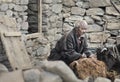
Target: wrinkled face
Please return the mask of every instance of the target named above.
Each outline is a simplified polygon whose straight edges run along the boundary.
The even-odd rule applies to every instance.
[[[78,30],[78,34],[79,36],[83,35],[86,31],[88,29],[84,28],[79,28]]]

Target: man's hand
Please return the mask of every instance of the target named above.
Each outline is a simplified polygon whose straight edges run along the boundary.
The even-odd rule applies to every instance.
[[[88,57],[91,58],[96,58],[98,57],[94,54],[92,54]]]
[[[84,52],[81,57],[82,58],[87,58],[86,54]]]

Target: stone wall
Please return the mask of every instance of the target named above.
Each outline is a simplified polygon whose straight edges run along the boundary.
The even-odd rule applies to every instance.
[[[51,44],[51,47],[55,47],[54,46],[56,42],[62,35],[70,30],[74,27],[74,23],[76,20],[80,20],[82,19],[86,20],[89,25],[89,29],[87,31],[88,42],[89,48],[96,48],[101,46],[101,43],[107,43],[111,44],[116,43],[116,37],[120,35],[120,13],[117,12],[117,11],[112,5],[110,1],[111,0],[68,0],[43,0],[43,32],[47,37]],[[118,6],[120,6],[120,0],[116,0],[113,2],[117,3]]]
[[[28,40],[26,40],[26,45],[28,53],[32,56],[36,56],[37,58],[46,53],[47,51],[47,55],[49,54],[48,52],[50,52],[50,48],[52,48],[55,46],[56,42],[64,33],[68,32],[72,29],[74,28],[74,23],[76,20],[80,20],[83,19],[87,21],[89,25],[89,30],[88,28],[86,36],[87,34],[89,48],[96,48],[101,46],[101,43],[105,42],[106,43],[112,44],[116,43],[116,37],[120,36],[120,15],[112,5],[111,6],[110,0],[65,0],[42,0],[42,33],[46,36],[43,36],[41,37],[47,40],[47,43],[44,44],[40,43],[38,39],[37,38],[33,38]],[[27,34],[28,32],[28,28],[32,28],[31,31],[32,32],[37,32],[37,20],[38,22],[37,15],[38,11],[37,10],[37,4],[38,0],[0,0],[0,16],[7,15],[7,17],[11,17],[16,20],[17,27],[23,34]],[[113,0],[116,1],[117,5],[120,6],[120,0]],[[31,44],[36,44],[32,46],[30,46],[28,45]],[[117,42],[120,43],[119,39],[117,39]],[[28,24],[29,21],[29,26]]]
[[[12,17],[10,17],[6,15],[0,15],[0,35],[2,31],[3,33],[6,29],[7,31],[9,28],[9,32],[12,27],[14,30],[17,30],[13,28],[15,28],[17,23],[16,24],[16,20]],[[2,42],[1,37],[0,38],[0,63],[2,63],[7,66],[8,69],[9,67],[9,70],[12,70],[8,60],[8,58],[6,54],[6,52],[4,48],[5,47]],[[7,29],[6,28],[6,27],[10,27]]]
[[[43,0],[43,5],[42,6],[43,12],[42,10],[43,15],[42,13],[43,17],[42,23],[43,27],[42,25],[42,30],[45,35],[48,39],[51,44],[51,47],[53,47],[58,39],[63,35],[61,35],[62,33],[62,29],[63,31],[62,26],[63,25],[62,18],[63,18],[62,13],[62,9],[63,5],[62,4],[62,0]]]
[[[120,38],[117,38],[117,42],[115,38],[120,36],[120,15],[112,5],[111,6],[110,0],[42,0],[43,5],[42,6],[43,12],[42,16],[43,18],[42,22],[43,28],[42,26],[42,31],[45,36],[39,33],[31,34],[26,35],[22,37],[25,42],[26,47],[27,51],[31,58],[33,63],[38,62],[35,60],[43,60],[47,58],[47,57],[50,53],[50,49],[53,48],[56,43],[57,40],[65,33],[70,31],[74,26],[74,21],[83,19],[87,21],[89,25],[89,29],[87,31],[87,35],[86,33],[88,40],[89,48],[95,48],[100,47],[101,43],[104,42],[108,43],[109,45],[114,44],[116,44],[116,42],[120,43]],[[37,32],[37,20],[38,22],[37,15],[37,0],[0,0],[0,28],[4,29],[4,25],[8,26],[9,27],[17,26],[18,30],[22,32],[20,33],[27,34],[28,32],[28,27],[33,29],[29,32]],[[0,39],[0,63],[2,63],[8,67],[6,68],[10,68],[8,60],[5,54],[4,48]],[[117,2],[115,3],[120,6],[120,0],[113,0]],[[65,75],[70,75],[71,78],[71,74],[66,73],[67,71],[63,70],[61,71],[65,71]],[[48,63],[48,65],[44,64],[42,65],[45,65],[49,67],[49,65],[53,65],[52,63]],[[56,65],[61,66],[61,62],[60,65],[57,62]],[[32,11],[29,12],[30,8]],[[55,75],[53,77],[56,79]],[[67,78],[62,77],[65,79]],[[43,75],[45,75],[44,72]],[[29,5],[27,4],[30,3]],[[70,81],[65,81],[68,82]]]
[[[27,20],[28,16],[26,15],[29,14],[25,11],[28,9],[27,3],[28,5],[28,0],[0,0],[0,15],[6,15],[10,17],[14,17],[12,18],[16,19],[17,25],[18,31],[19,29],[22,33],[26,34],[24,33],[28,33],[28,24]]]
[[[31,59],[33,64],[35,63],[33,62],[36,62],[38,60],[43,60],[47,59],[47,58],[50,53],[50,45],[49,41],[45,38],[39,33],[35,33],[31,34],[24,36],[25,46],[26,44],[26,49]]]

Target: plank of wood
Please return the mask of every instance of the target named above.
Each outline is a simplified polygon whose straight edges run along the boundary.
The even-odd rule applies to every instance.
[[[42,34],[42,0],[38,0],[39,5],[38,6],[38,32]]]
[[[5,37],[9,36],[13,36],[18,37],[16,36],[21,36],[21,32],[4,32],[4,34],[3,32],[4,36],[7,36]]]
[[[23,41],[22,41],[20,36],[14,37],[15,36],[11,36],[8,35],[10,33],[6,34],[7,35],[9,36],[6,37],[5,34],[3,33],[12,32],[17,32],[15,33],[19,32],[17,29],[17,27],[12,27],[4,26],[4,28],[1,27],[0,30],[0,35],[3,45],[5,49],[5,51],[11,66],[13,70],[20,69],[27,69],[32,67],[29,56],[27,52]],[[13,35],[12,33],[11,35]]]
[[[27,40],[28,39],[37,38],[41,36],[41,33],[31,33],[33,34],[29,34],[25,36]]]
[[[26,51],[26,49],[23,42],[21,41],[20,37],[15,37],[11,36],[9,37],[5,37],[4,34],[1,34],[1,39],[2,41],[7,55],[11,65],[13,69],[13,70],[22,69],[26,69],[31,68],[32,65],[31,64],[30,59]]]
[[[24,80],[23,75],[21,70],[16,70],[18,71],[8,72],[4,72],[0,74],[0,82],[24,82]]]

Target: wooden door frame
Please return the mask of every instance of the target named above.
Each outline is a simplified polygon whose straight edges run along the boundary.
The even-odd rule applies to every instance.
[[[42,0],[38,0],[38,32],[41,33],[42,33]]]

